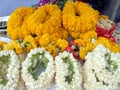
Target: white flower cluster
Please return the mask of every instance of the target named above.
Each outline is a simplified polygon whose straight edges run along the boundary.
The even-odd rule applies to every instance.
[[[98,26],[105,29],[109,30],[113,27],[114,23],[114,22],[108,19],[106,19],[100,18],[99,22],[97,22],[97,26]]]
[[[7,51],[9,50],[4,50],[0,52],[0,57],[4,56],[8,56],[10,61],[7,71],[7,73],[6,77],[8,81],[6,84],[7,85],[0,84],[0,90],[16,90],[19,79],[19,72],[20,64],[17,56],[14,51],[9,51],[11,50]]]
[[[32,49],[25,60],[24,62],[23,60],[22,67],[22,77],[25,83],[25,84],[29,90],[44,90],[48,89],[51,85],[55,75],[55,66],[53,58],[47,51],[46,52],[44,48],[34,48],[36,49]],[[31,59],[33,54],[39,53],[43,53],[44,52],[45,59],[46,57],[49,61],[46,68],[44,72],[43,72],[39,75],[37,80],[34,79],[31,73],[29,73],[28,69],[32,64],[32,63]],[[40,54],[39,59],[42,60],[42,56]]]
[[[120,80],[120,53],[114,53],[112,52],[108,49],[103,46],[104,45],[99,44],[94,50],[93,52],[89,52],[86,57],[86,61],[84,65],[84,86],[86,90],[120,90],[119,86]]]
[[[59,90],[81,90],[82,86],[82,81],[81,68],[82,70],[80,63],[78,62],[77,61],[73,56],[72,53],[71,53],[64,51],[63,53],[59,53],[58,57],[57,55],[55,59],[56,69],[56,75],[55,80],[56,78],[56,89]],[[73,68],[73,72],[74,72],[72,79],[70,83],[66,81],[66,78],[64,78],[70,74],[68,69],[70,68]],[[68,62],[72,62],[70,64],[74,66],[72,67],[68,67],[71,65],[67,64],[69,63],[65,61],[64,63],[63,59],[66,58],[67,58],[67,56],[70,61]],[[71,79],[71,78],[72,77],[68,78]]]

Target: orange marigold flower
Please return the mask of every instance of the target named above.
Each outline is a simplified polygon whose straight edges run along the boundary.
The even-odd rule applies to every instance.
[[[48,34],[44,34],[40,37],[39,41],[39,45],[42,47],[46,47],[45,46],[49,45],[50,41],[50,35]]]
[[[23,52],[22,48],[20,44],[17,40],[13,40],[9,43],[4,45],[4,49],[7,50],[16,50],[14,51],[18,54],[21,54]]]
[[[55,46],[53,45],[49,45],[44,48],[54,57],[57,55],[57,50]]]

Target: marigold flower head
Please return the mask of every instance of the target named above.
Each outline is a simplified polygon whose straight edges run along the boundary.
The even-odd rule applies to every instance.
[[[23,41],[24,46],[24,50],[27,52],[28,52],[32,49],[33,49],[37,47],[37,45],[34,38],[30,35],[29,35],[25,37]]]
[[[83,37],[83,40],[87,43],[95,43],[95,41],[97,38],[97,33],[94,31],[88,31],[90,32],[86,32]]]
[[[85,47],[80,48],[79,55],[82,60],[85,60],[85,56],[86,56],[88,52],[92,51],[94,47],[93,46],[92,44],[89,44]]]
[[[57,55],[57,51],[56,46],[52,45],[49,45],[44,48],[54,57]]]
[[[97,44],[102,44],[107,48],[108,48],[113,52],[120,52],[120,45],[114,42],[113,42],[107,38],[101,37],[100,36],[96,42],[95,41],[95,46],[99,45]]]
[[[86,46],[86,42],[82,39],[75,39],[74,42],[77,43],[78,46],[81,47],[85,47]]]
[[[16,50],[14,51],[18,54],[21,54],[22,52],[22,48],[20,44],[17,40],[13,40],[9,43],[4,45],[4,49],[7,50]]]
[[[40,37],[39,41],[39,45],[42,47],[46,47],[45,46],[49,45],[50,41],[50,35],[48,34],[44,34]]]
[[[68,46],[68,42],[64,39],[58,39],[57,41],[57,45],[60,50],[60,51],[64,51]]]

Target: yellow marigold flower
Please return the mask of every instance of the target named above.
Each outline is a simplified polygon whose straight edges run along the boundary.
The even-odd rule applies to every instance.
[[[7,50],[16,50],[14,51],[18,54],[21,54],[22,52],[22,48],[20,44],[17,40],[13,40],[9,43],[4,45],[4,49]]]
[[[57,41],[57,45],[60,50],[63,51],[68,47],[68,42],[64,39],[58,39]]]
[[[95,46],[99,45],[97,44],[102,44],[107,48],[108,48],[113,52],[120,52],[120,45],[116,43],[115,43],[108,39],[103,37],[99,37],[97,41],[95,42]]]
[[[54,57],[57,55],[57,48],[53,45],[49,45],[44,48]]]
[[[69,32],[71,36],[75,39],[78,39],[80,36],[80,32]]]
[[[83,40],[87,43],[95,43],[95,41],[97,38],[97,33],[94,31],[88,31],[90,32],[86,32],[83,37]]]
[[[41,36],[36,36],[34,39],[38,47],[39,43],[39,40]]]
[[[39,41],[39,45],[42,47],[46,47],[45,46],[49,45],[50,41],[50,35],[48,34],[44,34],[40,37]]]
[[[63,39],[67,39],[68,37],[68,30],[67,30],[63,27],[61,27],[60,30],[61,38]]]
[[[34,38],[30,35],[29,35],[25,37],[23,41],[24,46],[24,50],[27,52],[28,52],[32,49],[33,49],[37,47],[37,45]]]
[[[4,42],[0,42],[0,51],[4,49],[4,45],[8,43]]]
[[[63,26],[71,32],[85,32],[91,30],[91,28],[95,27],[99,18],[99,12],[90,7],[88,4],[81,2],[76,2],[78,1],[74,2],[71,2],[70,1],[66,2],[66,3],[62,13]]]
[[[75,39],[74,42],[77,43],[78,46],[81,47],[85,47],[86,46],[86,42],[84,40],[80,39]]]
[[[50,35],[50,39],[52,44],[56,45],[58,38],[59,40],[62,36],[61,35],[62,32],[56,32]]]
[[[89,44],[85,47],[80,48],[79,55],[81,59],[85,61],[85,56],[86,56],[88,52],[92,51],[94,47],[93,46],[92,44]]]

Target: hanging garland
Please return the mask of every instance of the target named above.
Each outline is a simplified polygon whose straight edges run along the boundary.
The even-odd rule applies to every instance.
[[[3,49],[0,53],[0,90],[14,90],[18,87],[17,86],[19,79],[19,71],[20,65],[18,59],[18,58],[14,51],[4,50]]]
[[[44,90],[48,89],[51,85],[54,78],[55,70],[53,58],[44,48],[34,48],[36,49],[32,49],[25,60],[22,64],[22,77],[28,89],[33,90]]]

